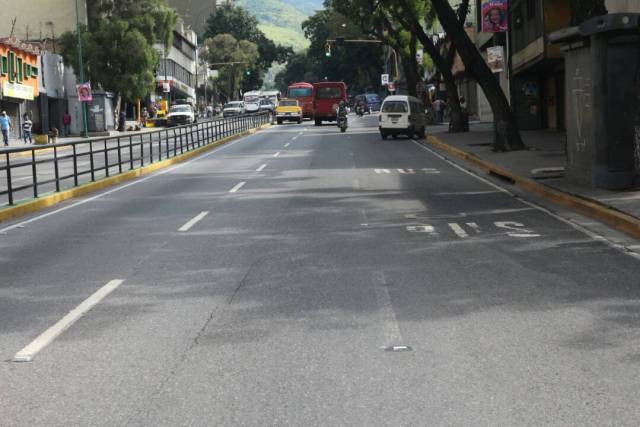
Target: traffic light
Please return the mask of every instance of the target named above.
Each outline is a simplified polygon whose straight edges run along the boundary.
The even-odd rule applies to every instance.
[[[248,68],[245,72],[246,76],[250,76],[251,74],[251,70],[249,69]]]
[[[331,45],[328,41],[325,45],[325,56],[327,57],[331,57]]]

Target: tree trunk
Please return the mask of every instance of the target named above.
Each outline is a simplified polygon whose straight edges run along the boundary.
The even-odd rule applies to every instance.
[[[420,80],[419,71],[417,62],[416,58],[417,50],[417,42],[416,38],[414,34],[412,34],[409,46],[409,56],[402,59],[403,65],[405,71],[408,93],[410,96],[417,97],[417,85]]]
[[[461,108],[458,90],[452,71],[452,63],[442,56],[433,42],[420,25],[416,17],[408,13],[403,16],[396,16],[404,23],[419,40],[427,53],[432,59],[434,63],[441,73],[448,93],[448,99],[447,103],[450,108],[450,131],[456,133],[465,132],[463,113]],[[410,10],[407,5],[403,0],[402,5],[405,11]]]
[[[444,29],[453,42],[467,70],[473,75],[483,91],[492,109],[496,123],[497,133],[494,149],[499,151],[526,149],[520,135],[516,118],[510,108],[508,101],[495,76],[491,71],[475,45],[469,38],[463,27],[459,22],[457,17],[447,0],[432,0],[432,4]]]

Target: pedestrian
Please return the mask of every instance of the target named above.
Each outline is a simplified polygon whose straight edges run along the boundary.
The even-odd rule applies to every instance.
[[[142,127],[146,127],[146,123],[149,118],[149,112],[147,108],[145,107],[144,107],[141,114],[142,118]]]
[[[33,122],[32,122],[27,114],[26,115],[25,113],[24,118],[22,125],[22,130],[24,143],[26,144],[28,143],[33,144],[32,136],[32,132]]]
[[[70,127],[72,118],[68,111],[67,110],[63,116],[63,126],[64,124],[63,131],[63,136],[66,137],[70,135]]]
[[[121,110],[119,114],[118,127],[118,131],[122,132],[125,131],[126,121],[126,112],[125,114],[124,110]]]
[[[6,111],[2,111],[0,115],[0,129],[2,133],[3,141],[5,146],[9,146],[9,131],[11,130],[12,126],[11,120],[9,116],[7,115]]]
[[[446,107],[446,103],[440,98],[437,98],[433,103],[433,108],[436,113],[437,121],[439,124],[443,123],[444,119],[444,112]]]

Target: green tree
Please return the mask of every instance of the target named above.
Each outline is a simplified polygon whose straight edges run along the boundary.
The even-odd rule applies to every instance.
[[[458,16],[448,0],[431,0],[432,5],[443,28],[453,43],[468,72],[473,76],[480,86],[490,104],[496,124],[497,135],[493,148],[498,151],[525,149],[518,127],[516,116],[511,110],[509,103],[495,76],[491,71],[476,46],[469,37],[460,21]]]
[[[114,92],[125,100],[131,102],[146,97],[155,87],[154,73],[159,61],[159,54],[153,45],[158,42],[170,44],[172,31],[176,24],[177,16],[166,4],[165,0],[94,0],[89,2],[91,13],[88,27],[81,28],[81,36],[83,43],[85,74],[90,81],[108,91]],[[77,34],[67,31],[61,37],[65,62],[71,64],[75,70],[79,70],[77,50]]]
[[[314,71],[314,66],[306,51],[300,53],[294,54],[287,63],[285,69],[284,69],[276,75],[275,82],[277,89],[284,93],[290,84],[303,81],[316,81],[320,79]]]
[[[248,40],[257,46],[259,56],[252,69],[250,76],[243,81],[243,90],[257,89],[262,86],[264,75],[274,62],[284,64],[293,53],[293,49],[277,45],[266,37],[264,33],[258,28],[259,21],[245,9],[231,4],[227,3],[220,6],[215,13],[208,18],[206,31],[204,35],[205,38],[212,38],[220,34],[230,34],[237,40]]]
[[[310,46],[307,52],[310,68],[310,74],[320,79],[344,81],[354,92],[370,88],[377,90],[381,87],[379,76],[384,67],[382,46],[374,44],[331,43],[331,56],[327,57],[326,52],[327,40],[333,40],[339,37],[346,39],[372,39],[370,35],[364,32],[346,16],[335,10],[330,3],[326,3],[326,8],[309,17],[302,25],[305,36],[310,42]]]
[[[237,40],[232,34],[219,34],[214,37],[204,40],[206,60],[211,64],[220,63],[222,64],[212,66],[219,70],[220,74],[218,79],[223,93],[228,99],[238,99],[239,94],[239,90],[246,75],[246,70],[251,69],[258,60],[259,56],[258,48],[256,44],[247,40]]]

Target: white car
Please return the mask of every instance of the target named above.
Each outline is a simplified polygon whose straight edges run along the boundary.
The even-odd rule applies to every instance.
[[[419,138],[424,138],[427,122],[424,105],[420,100],[414,97],[402,95],[397,95],[393,96],[389,96],[383,101],[379,115],[379,129],[382,139],[386,139],[390,135],[395,138],[401,134],[406,135],[410,138],[416,136]]]
[[[254,102],[245,102],[244,107],[246,113],[257,113],[260,109],[260,102],[261,101],[257,100]]]
[[[169,112],[166,118],[167,120],[167,126],[175,126],[195,123],[196,120],[194,112],[190,104],[177,104],[170,107]]]
[[[244,107],[244,103],[241,101],[234,101],[226,104],[223,108],[223,117],[227,117],[240,115],[244,114],[245,110]]]

